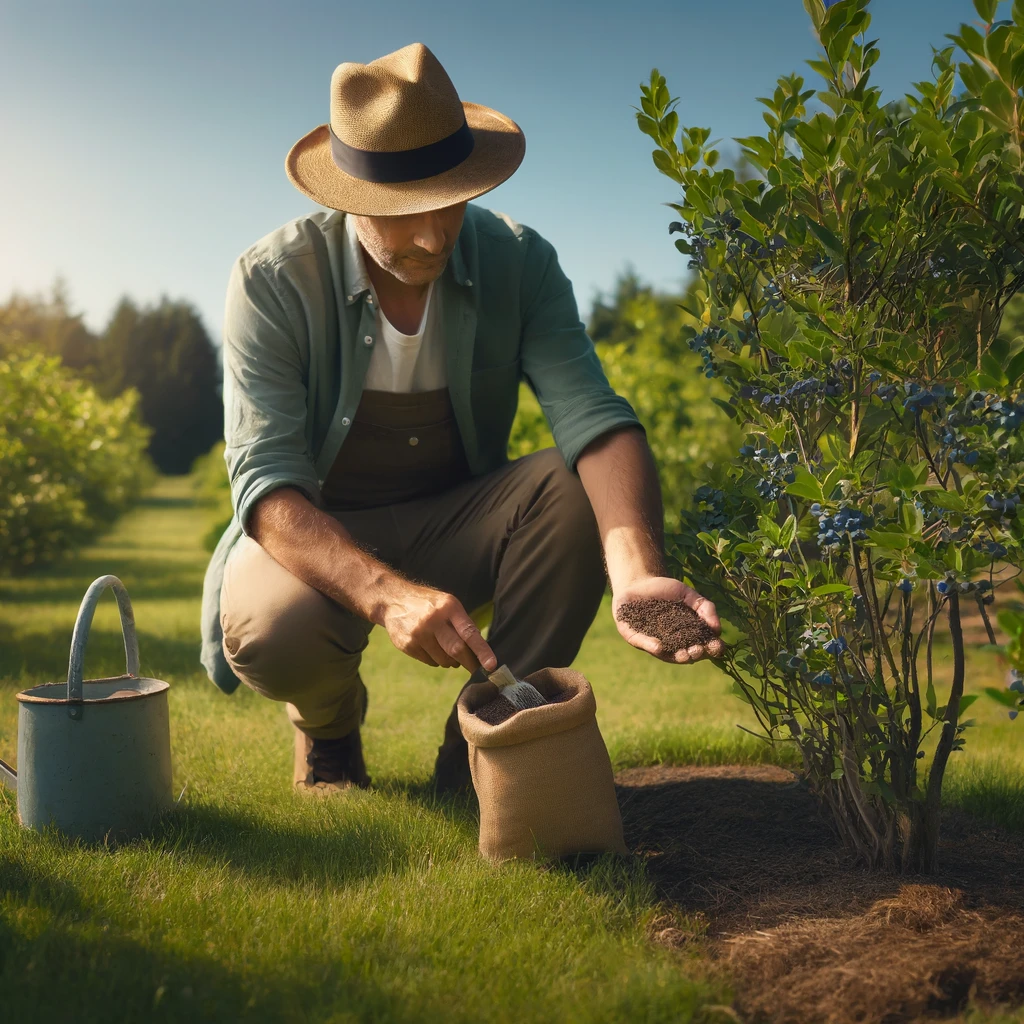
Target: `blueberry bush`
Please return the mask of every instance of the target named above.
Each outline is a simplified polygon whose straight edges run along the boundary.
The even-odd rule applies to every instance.
[[[950,755],[963,747],[969,726],[961,613],[965,601],[977,604],[987,624],[994,586],[1018,576],[1022,552],[1024,343],[1001,332],[1004,310],[1024,283],[1024,0],[1013,3],[1011,19],[995,21],[998,0],[974,0],[982,27],[964,24],[934,56],[932,77],[895,102],[884,103],[870,76],[880,50],[869,34],[868,0],[804,0],[822,51],[808,63],[819,82],[810,88],[798,74],[781,78],[762,103],[766,134],[736,140],[757,176],[744,181],[724,167],[707,128],[681,127],[676,103],[656,68],[642,90],[638,127],[655,141],[654,165],[682,188],[670,231],[698,278],[687,338],[707,377],[727,386],[729,410],[746,437],[723,479],[697,489],[669,548],[681,577],[710,598],[741,639],[719,662],[754,710],[767,739],[797,745],[808,777],[852,852],[869,867],[927,872],[935,869],[943,777]],[[952,680],[941,686],[933,667],[933,642],[944,633],[952,647]]]

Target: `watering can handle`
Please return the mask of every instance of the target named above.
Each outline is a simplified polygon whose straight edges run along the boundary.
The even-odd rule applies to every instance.
[[[68,677],[68,700],[70,717],[77,719],[82,714],[83,686],[82,678],[85,650],[96,606],[105,589],[109,586],[113,590],[119,610],[126,657],[126,675],[139,676],[139,651],[132,606],[127,590],[117,576],[107,575],[97,579],[91,584],[82,600],[73,630]]]

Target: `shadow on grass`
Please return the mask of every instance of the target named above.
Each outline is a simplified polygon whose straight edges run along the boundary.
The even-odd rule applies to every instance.
[[[120,578],[127,588],[132,599],[200,599],[202,590],[203,570],[178,561],[157,558],[142,551],[135,557],[113,556],[82,556],[64,564],[34,573],[30,576],[0,581],[0,604],[43,604],[51,602],[80,602],[90,584],[98,577],[111,574]]]
[[[421,780],[411,781],[405,778],[395,779],[386,778],[374,781],[374,789],[385,796],[402,796],[426,810],[439,813],[449,818],[465,823],[477,823],[479,819],[479,808],[475,792],[472,788],[455,793],[437,793],[431,780]]]
[[[137,503],[137,507],[146,508],[179,509],[196,507],[199,502],[198,498],[186,496],[182,497],[154,495],[150,494],[141,498]]]
[[[420,1009],[386,991],[358,968],[351,970],[315,950],[295,951],[300,977],[289,977],[256,964],[231,967],[224,960],[241,960],[233,950],[225,949],[220,955],[184,954],[164,943],[160,934],[105,901],[88,901],[76,887],[16,860],[0,860],[0,906],[7,904],[14,913],[0,915],[0,990],[3,994],[4,1019],[15,1021],[74,1021],[78,1024],[114,1021],[287,1021],[329,1018],[332,1004],[346,1007],[356,1019],[415,1021],[424,1019]]]
[[[0,623],[0,678],[25,679],[27,685],[36,685],[40,677],[54,681],[66,679],[72,634],[72,625],[43,632],[21,633],[16,636],[11,628]],[[174,639],[143,632],[138,633],[141,671],[143,675],[165,679],[173,684],[177,676],[193,674],[201,670],[199,659],[200,639],[197,621],[195,639]],[[120,632],[91,630],[85,657],[85,678],[99,678],[123,673],[125,669],[124,643]]]
[[[1024,834],[1024,781],[1018,768],[1012,764],[990,766],[983,764],[960,775],[955,775],[945,781],[943,793],[945,804],[954,806],[974,816],[1020,834]]]
[[[306,828],[272,819],[252,817],[210,805],[183,805],[166,815],[154,834],[154,841],[177,861],[192,863],[221,862],[254,878],[275,883],[315,883],[335,888],[402,870],[408,865],[412,852],[406,831],[376,815],[354,815],[336,828],[325,827],[322,818],[311,819]]]

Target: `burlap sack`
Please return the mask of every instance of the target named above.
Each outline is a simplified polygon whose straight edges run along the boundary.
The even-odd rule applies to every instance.
[[[473,712],[499,695],[497,686],[487,681],[467,687],[458,699],[458,722],[469,747],[470,769],[480,808],[479,852],[489,859],[560,857],[579,853],[608,852],[626,853],[610,760],[596,722],[596,702],[588,680],[578,672],[567,669],[543,669],[524,677],[549,699],[557,695],[569,695],[559,702],[521,711],[497,726],[488,725]]]

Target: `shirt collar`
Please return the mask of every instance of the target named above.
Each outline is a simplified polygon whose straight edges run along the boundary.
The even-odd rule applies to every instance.
[[[358,300],[361,295],[368,291],[372,292],[370,280],[366,270],[364,254],[358,238],[352,218],[347,214],[343,219],[344,234],[343,257],[343,269],[346,287],[346,304],[350,305]],[[459,236],[449,261],[449,266],[457,283],[464,286],[472,286],[467,274],[465,257],[463,251],[463,230]]]
[[[346,304],[351,305],[365,292],[370,291],[370,281],[366,270],[363,252],[357,236],[354,224],[350,216],[346,215],[343,220],[344,224],[343,267],[346,290]]]

